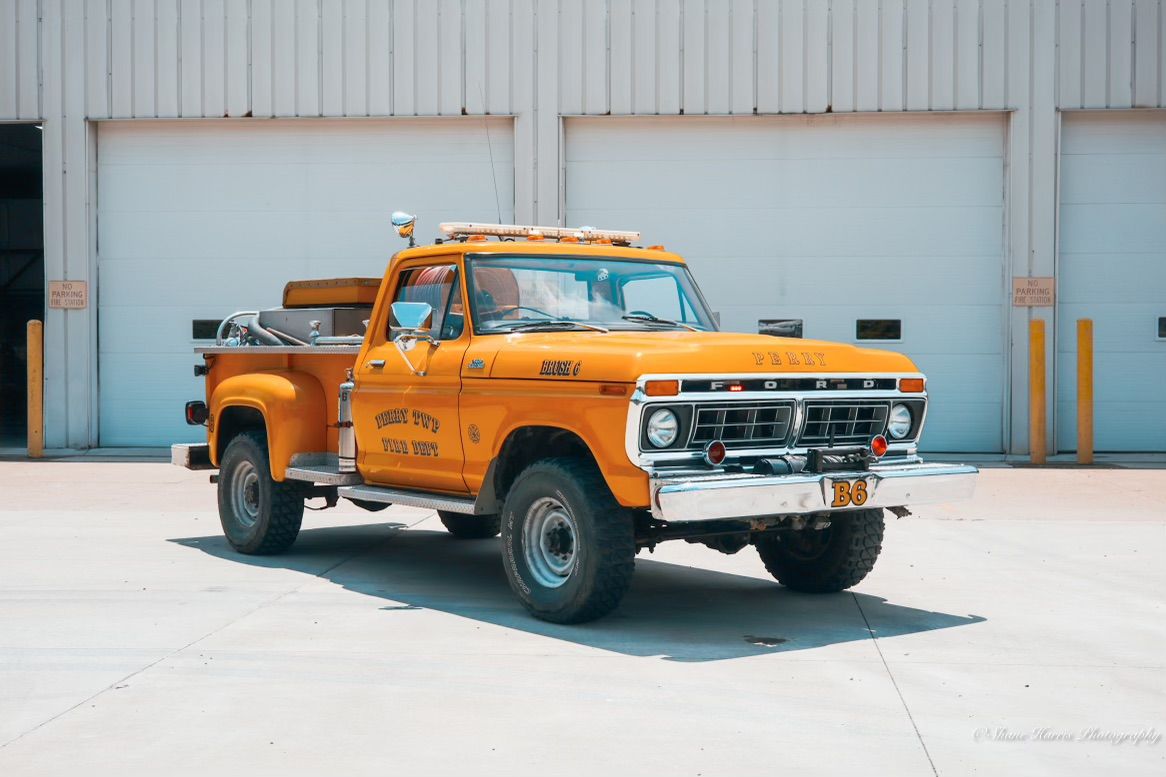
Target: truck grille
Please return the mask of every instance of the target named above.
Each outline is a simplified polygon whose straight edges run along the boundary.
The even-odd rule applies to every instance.
[[[789,402],[754,402],[750,403],[730,403],[704,404],[696,406],[691,445],[700,446],[714,440],[721,440],[728,448],[765,447],[784,443],[789,434],[794,405]]]
[[[890,403],[881,401],[860,401],[807,402],[805,406],[805,417],[798,441],[800,445],[808,447],[832,444],[839,445],[865,444],[874,436],[884,432]]]

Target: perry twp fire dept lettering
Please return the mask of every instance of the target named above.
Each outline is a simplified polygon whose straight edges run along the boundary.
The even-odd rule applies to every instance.
[[[408,408],[393,408],[377,413],[375,417],[376,424],[378,429],[391,425],[404,424],[408,422],[409,414]]]
[[[441,422],[439,418],[427,412],[403,407],[404,408],[391,408],[377,413],[375,417],[378,430],[387,426],[406,425],[411,421],[412,425],[435,435],[439,433]],[[383,452],[404,456],[436,457],[440,456],[438,442],[411,440],[389,437],[381,437]]]
[[[412,420],[412,425],[420,427],[432,433],[438,434],[441,423],[440,419],[424,411],[402,407],[403,408],[391,408],[377,413],[375,417],[377,428],[382,428],[386,426],[407,424]]]
[[[539,373],[540,375],[558,377],[571,377],[579,375],[581,368],[581,362],[572,360],[543,360]]]
[[[384,452],[400,455],[408,455],[409,453],[407,441],[393,438],[382,438],[382,444]]]
[[[402,456],[411,456],[436,457],[440,456],[438,443],[429,441],[407,440],[386,437],[381,439],[384,452]]]
[[[412,413],[413,424],[433,433],[437,434],[440,427],[440,420],[426,412],[414,409]]]

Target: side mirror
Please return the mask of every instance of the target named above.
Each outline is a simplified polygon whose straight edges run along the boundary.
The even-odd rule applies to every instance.
[[[421,302],[412,302],[398,301],[391,304],[392,318],[394,322],[392,330],[427,330],[432,326],[433,308],[429,303]]]
[[[415,245],[413,236],[416,216],[400,211],[394,211],[391,216],[391,222],[400,237],[409,239],[409,246],[411,247]]]
[[[392,302],[390,332],[391,338],[402,351],[412,350],[418,340],[435,343],[429,332],[432,325],[433,309],[430,304],[422,302],[402,302]]]

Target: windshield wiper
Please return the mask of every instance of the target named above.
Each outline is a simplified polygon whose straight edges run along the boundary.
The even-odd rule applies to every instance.
[[[641,313],[637,314],[626,314],[621,317],[625,321],[639,322],[672,326],[681,327],[691,331],[702,331],[699,329],[689,324],[672,320],[661,318],[650,314]]]
[[[494,330],[505,332],[532,331],[546,330],[551,331],[564,328],[576,328],[607,333],[611,330],[604,327],[583,322],[565,319],[554,319],[543,321],[532,321]]]

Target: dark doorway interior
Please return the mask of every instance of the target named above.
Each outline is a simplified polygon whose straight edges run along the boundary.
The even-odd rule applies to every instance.
[[[26,442],[26,325],[30,319],[44,319],[45,281],[43,243],[42,156],[42,134],[39,126],[24,124],[0,124],[0,447],[23,447]]]

